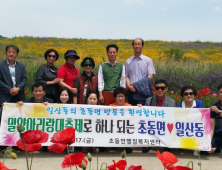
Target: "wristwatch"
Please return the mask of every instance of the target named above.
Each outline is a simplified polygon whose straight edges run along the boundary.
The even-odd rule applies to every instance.
[[[220,109],[218,114],[220,115],[222,113],[222,109],[221,111]]]

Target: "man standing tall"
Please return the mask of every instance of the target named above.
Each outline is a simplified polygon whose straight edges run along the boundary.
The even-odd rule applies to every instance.
[[[115,99],[113,95],[113,91],[115,88],[120,86],[125,88],[126,87],[125,80],[125,68],[123,64],[116,61],[116,59],[118,52],[118,46],[115,44],[111,44],[106,47],[106,49],[108,58],[108,62],[103,63],[99,66],[98,77],[98,83],[99,99],[100,103],[105,105],[109,105],[115,102]]]
[[[21,63],[16,61],[19,52],[19,48],[16,46],[12,45],[8,45],[6,48],[6,55],[7,59],[4,61],[0,62],[0,103],[1,105],[5,102],[9,102],[14,103],[21,100],[25,100],[24,88],[27,82],[26,70],[24,65]],[[0,150],[4,151],[6,147],[2,146],[1,145]],[[1,117],[1,107],[0,108],[0,119]]]
[[[15,102],[23,100],[25,100],[24,88],[27,82],[26,70],[24,65],[22,63],[15,61],[17,57],[19,52],[19,48],[13,45],[10,45],[6,47],[6,55],[7,59],[4,61],[0,62],[0,104],[3,104],[3,102]]]
[[[135,106],[138,104],[144,104],[145,100],[141,100],[133,99],[134,94],[138,92],[133,84],[144,78],[148,77],[151,80],[155,71],[152,60],[148,57],[143,55],[142,52],[142,51],[144,47],[144,42],[142,39],[138,38],[132,41],[132,46],[134,50],[134,56],[133,56],[128,59],[127,60],[125,64],[126,76],[126,84],[128,88],[128,103],[129,103],[134,106]]]

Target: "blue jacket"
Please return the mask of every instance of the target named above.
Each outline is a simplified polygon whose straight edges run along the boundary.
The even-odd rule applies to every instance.
[[[196,101],[196,106],[192,107],[195,108],[204,108],[204,105],[202,101],[200,100],[194,99],[195,103]],[[176,106],[178,107],[182,107],[182,103],[185,101],[181,102],[181,103]]]
[[[133,85],[135,86],[136,90],[136,91],[133,95],[133,99],[136,100],[143,100],[145,101],[148,97],[152,97],[153,95],[151,87],[150,81],[148,77],[146,77],[142,79],[137,82],[136,81]]]

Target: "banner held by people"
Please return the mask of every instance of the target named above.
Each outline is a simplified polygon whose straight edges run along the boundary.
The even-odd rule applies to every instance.
[[[74,127],[76,130],[76,141],[72,146],[121,147],[159,147],[180,148],[196,150],[204,150],[209,151],[211,147],[210,110],[209,109],[185,108],[161,107],[155,107],[145,106],[139,107],[135,106],[125,107],[116,107],[92,105],[58,104],[50,104],[46,105],[42,104],[26,103],[22,105],[9,103],[5,103],[3,107],[2,117],[0,131],[0,145],[16,145],[17,140],[20,138],[16,128],[18,124],[23,124],[23,131],[32,130],[40,130],[49,134],[49,142],[42,144],[46,146],[51,145],[50,140],[54,133],[69,127]]]

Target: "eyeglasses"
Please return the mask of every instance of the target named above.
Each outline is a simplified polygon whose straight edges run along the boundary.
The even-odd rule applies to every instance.
[[[125,96],[123,95],[119,96],[115,96],[118,98],[125,98]]]
[[[194,92],[186,92],[182,95],[186,96],[190,95],[190,96],[194,95]]]
[[[164,86],[155,86],[155,89],[158,90],[160,89],[163,90],[167,87]]]
[[[56,58],[56,55],[47,55],[47,57],[52,58],[50,57]]]
[[[84,67],[92,67],[92,64],[84,64]]]

